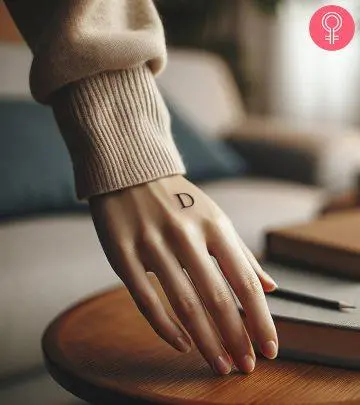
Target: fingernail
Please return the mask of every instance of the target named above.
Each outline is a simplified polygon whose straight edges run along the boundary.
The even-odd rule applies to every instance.
[[[261,350],[264,356],[270,359],[272,359],[276,358],[278,353],[278,349],[277,344],[273,341],[268,341],[261,346]]]
[[[184,353],[189,353],[191,350],[191,345],[182,337],[177,337],[175,341],[175,345],[177,350]]]
[[[269,274],[265,272],[264,275],[265,273],[265,278],[267,279],[267,283],[268,281],[272,286],[274,289],[278,288],[278,285],[274,280]]]
[[[218,356],[214,361],[214,371],[222,375],[226,375],[230,373],[232,368],[230,363],[223,357],[222,356]]]
[[[246,373],[250,373],[254,370],[255,366],[255,362],[252,356],[248,355],[245,355],[243,359],[242,365],[241,369]]]

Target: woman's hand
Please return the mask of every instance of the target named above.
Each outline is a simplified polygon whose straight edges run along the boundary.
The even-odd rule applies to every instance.
[[[262,290],[272,291],[277,285],[262,269],[237,234],[230,221],[217,205],[197,187],[181,176],[172,176],[120,191],[90,198],[90,206],[97,233],[110,264],[129,290],[138,307],[157,334],[177,350],[188,352],[191,348],[191,338],[214,371],[224,375],[231,371],[232,361],[241,371],[250,372],[255,368],[255,356],[249,334],[254,338],[263,354],[270,359],[276,357],[278,345],[277,334]],[[155,273],[183,327],[168,315],[147,276],[146,271]],[[247,318],[248,332],[245,328],[233,296],[224,278],[228,281],[243,307]],[[210,255],[216,258],[223,274],[217,269]],[[212,316],[213,323],[208,319],[207,312]]]

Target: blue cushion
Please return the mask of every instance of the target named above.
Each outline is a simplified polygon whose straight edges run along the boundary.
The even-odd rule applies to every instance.
[[[68,152],[57,127],[51,109],[29,101],[17,101],[0,101],[0,218],[36,213],[44,213],[64,211],[75,211],[86,208],[86,204],[79,202],[76,197],[71,163]]]
[[[199,182],[226,178],[239,177],[243,175],[247,172],[247,166],[245,161],[229,146],[220,140],[207,137],[189,124],[178,111],[175,106],[166,100],[172,121],[172,130],[177,147],[182,156],[187,169],[187,178],[194,182]]]

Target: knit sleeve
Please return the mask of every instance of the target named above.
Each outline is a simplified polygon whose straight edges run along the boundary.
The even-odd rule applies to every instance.
[[[171,136],[169,115],[155,83],[154,76],[162,70],[166,63],[166,48],[162,25],[152,0],[6,0],[7,5],[18,27],[32,51],[33,59],[30,75],[30,87],[34,98],[38,101],[52,106],[59,126],[72,158],[75,175],[78,198],[87,198],[93,195],[120,189],[174,174],[185,174],[185,168]]]

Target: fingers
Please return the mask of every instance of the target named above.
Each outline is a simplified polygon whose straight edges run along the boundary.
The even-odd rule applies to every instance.
[[[230,373],[232,367],[230,358],[221,343],[216,333],[210,323],[202,302],[198,295],[196,290],[176,259],[165,245],[160,246],[147,253],[147,260],[151,262],[151,266],[154,270],[175,312],[184,326],[187,330],[202,355],[212,368],[215,373],[223,375]]]
[[[243,307],[249,327],[255,338],[263,355],[271,359],[277,357],[278,345],[278,341],[275,328],[265,297],[260,281],[245,254],[239,246],[236,232],[228,227],[225,232],[220,232],[219,229],[213,230],[211,238],[209,239],[208,246],[210,252],[217,260],[222,271],[235,293]]]
[[[178,317],[209,364],[220,374],[226,374],[231,371],[231,362],[226,351],[230,353],[238,367],[246,372],[252,370],[255,359],[250,339],[239,314],[232,293],[233,289],[243,306],[249,321],[249,330],[255,331],[255,336],[267,358],[273,356],[277,349],[277,337],[266,303],[259,278],[265,289],[270,287],[263,272],[249,252],[241,247],[235,233],[227,222],[226,231],[214,233],[211,244],[208,240],[208,225],[213,230],[224,215],[211,200],[181,176],[171,176],[166,178],[105,195],[90,201],[92,215],[100,241],[111,265],[127,286],[137,305],[155,331],[172,346],[182,351],[187,351],[191,342],[185,330],[171,318],[161,303],[146,274],[147,270],[155,271]],[[186,195],[191,197],[191,205],[178,202],[174,196]],[[223,271],[217,271],[209,256],[209,252],[215,256]],[[183,271],[182,266],[186,268],[189,276]]]
[[[191,340],[167,313],[156,292],[148,278],[145,269],[138,257],[132,254],[126,254],[121,265],[126,267],[131,270],[127,273],[127,277],[123,280],[130,293],[139,309],[154,330],[160,337],[177,350],[181,352],[186,353],[191,350]]]
[[[238,235],[236,235],[240,246],[250,264],[255,271],[258,276],[263,288],[265,292],[272,292],[278,287],[276,283],[270,275],[264,271],[250,250]]]
[[[229,353],[238,369],[246,373],[252,372],[255,367],[256,357],[249,337],[243,323],[235,301],[229,288],[222,275],[215,266],[207,250],[206,245],[196,247],[189,244],[185,249],[182,256],[183,264],[187,271],[191,274],[191,278],[202,300],[213,319],[222,338],[226,349]]]

